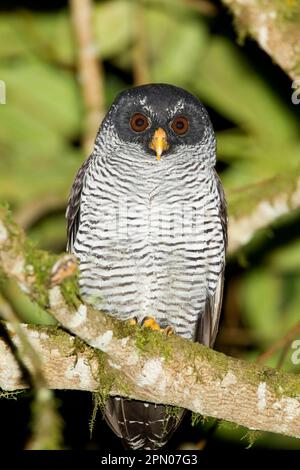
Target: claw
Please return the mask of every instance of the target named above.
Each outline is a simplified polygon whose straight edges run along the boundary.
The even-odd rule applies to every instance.
[[[135,317],[133,318],[132,318],[128,320],[127,320],[130,326],[136,326],[137,324],[137,318]]]
[[[161,328],[154,318],[150,317],[147,317],[143,320],[142,325],[144,327],[149,328],[155,331],[160,331],[160,332],[169,336],[173,334],[173,331],[172,327],[168,326],[165,328]]]
[[[142,325],[147,328],[149,328],[153,330],[161,331],[161,329],[157,322],[156,322],[154,318],[150,317],[146,317],[143,321]]]
[[[166,328],[162,330],[167,336],[170,336],[174,334],[173,328],[171,326],[167,326]]]

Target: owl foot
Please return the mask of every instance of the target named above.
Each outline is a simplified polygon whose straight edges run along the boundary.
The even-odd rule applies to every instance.
[[[169,336],[173,334],[173,330],[172,327],[168,326],[165,328],[161,328],[154,318],[152,317],[146,317],[143,319],[142,326],[148,328],[149,328],[155,331],[160,331],[160,332]]]
[[[135,318],[128,319],[127,321],[130,326],[136,326],[137,324],[137,317],[133,317]]]

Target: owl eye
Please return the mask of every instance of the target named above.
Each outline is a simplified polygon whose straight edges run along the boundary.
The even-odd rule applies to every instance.
[[[171,124],[171,127],[174,132],[178,135],[185,135],[189,128],[189,122],[187,118],[183,116],[178,116],[174,118]]]
[[[148,126],[149,128],[149,121],[147,117],[140,113],[136,113],[131,117],[130,124],[132,129],[136,132],[140,132],[144,131]]]

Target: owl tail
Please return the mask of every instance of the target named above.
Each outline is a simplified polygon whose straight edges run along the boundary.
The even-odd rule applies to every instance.
[[[162,448],[165,445],[179,425],[185,413],[185,410],[176,410],[172,407],[116,397],[110,397],[105,405],[104,416],[106,421],[115,434],[122,439],[125,448],[135,450],[139,449],[154,450]]]

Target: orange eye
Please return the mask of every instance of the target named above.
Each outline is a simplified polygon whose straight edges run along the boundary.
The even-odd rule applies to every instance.
[[[172,130],[178,135],[183,135],[188,131],[189,127],[189,122],[187,118],[183,116],[178,116],[173,119],[171,126]]]
[[[136,132],[141,132],[145,130],[149,125],[149,121],[147,118],[147,117],[140,113],[137,113],[133,115],[130,121],[131,128]]]

